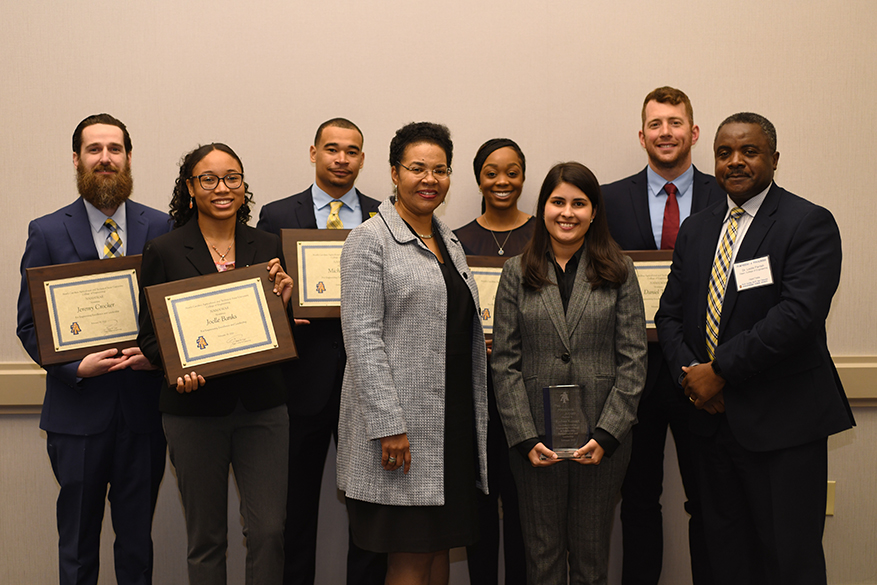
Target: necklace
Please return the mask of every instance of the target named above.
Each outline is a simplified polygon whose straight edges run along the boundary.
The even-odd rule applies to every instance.
[[[504,253],[504,248],[508,241],[513,230],[513,229],[508,231],[505,239],[501,245],[500,245],[498,240],[493,230],[487,224],[487,219],[485,214],[484,219],[487,228],[490,232],[493,237],[498,248],[498,255],[503,256],[505,252]]]
[[[224,254],[219,252],[217,248],[212,244],[211,243],[211,247],[216,253],[220,258],[220,262],[224,264],[226,256],[229,253],[232,247],[234,242],[232,240],[232,242],[228,247],[228,248]]]
[[[434,235],[433,233],[427,234],[422,234],[414,232],[421,238],[424,239],[431,239],[435,236]]]

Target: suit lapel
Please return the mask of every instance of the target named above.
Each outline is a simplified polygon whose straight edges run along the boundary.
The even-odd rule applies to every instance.
[[[557,284],[556,274],[550,261],[547,272],[549,280],[554,284],[542,286],[539,292],[540,297],[552,323],[554,326],[567,351],[570,351],[569,342],[570,338],[566,315],[564,313],[562,302]]]
[[[480,311],[480,300],[478,293],[477,285],[466,262],[465,254],[459,241],[450,229],[438,218],[434,218],[435,225],[445,244],[445,247],[450,257],[445,260],[450,262],[462,277],[469,289],[476,306],[476,310]]]
[[[293,211],[296,217],[296,224],[303,229],[318,229],[316,220],[312,190],[309,188],[302,194],[305,195],[296,202],[296,207]]]
[[[200,231],[196,215],[190,221],[178,229],[184,231],[184,237],[183,244],[186,250],[185,254],[187,259],[197,271],[201,275],[214,273],[217,271],[207,244]]]
[[[586,248],[583,253],[577,269],[576,276],[566,314],[566,321],[568,326],[569,336],[573,335],[577,326],[581,319],[591,295],[591,286],[586,277],[587,253]]]
[[[244,225],[238,223],[236,226],[235,239],[235,267],[238,268],[246,267],[254,264],[256,249],[255,243],[249,230],[246,230]]]
[[[369,200],[360,192],[356,188],[356,193],[359,200],[360,208],[363,222],[369,219],[375,214],[377,213],[377,206],[371,204]]]
[[[650,245],[643,249],[657,249],[655,242],[655,238],[652,230],[649,205],[648,181],[647,170],[645,169],[632,178],[629,192],[630,202],[630,207],[634,213],[634,220],[641,239]]]
[[[710,214],[707,221],[703,227],[705,237],[696,239],[706,243],[698,248],[693,260],[696,267],[696,274],[703,275],[697,278],[698,286],[696,293],[697,313],[700,323],[698,330],[703,338],[702,349],[706,349],[705,327],[706,321],[706,311],[709,281],[718,243],[727,209],[727,202],[722,202],[705,212]]]
[[[140,206],[128,201],[126,204],[126,210],[128,237],[128,241],[126,244],[127,255],[133,255],[139,253],[134,251],[142,251],[145,243],[148,226],[147,222],[143,216],[144,214]]]
[[[774,184],[759,209],[748,229],[736,255],[735,263],[754,259],[762,243],[775,221],[773,216],[777,208],[781,194],[778,187]],[[738,297],[734,272],[732,267],[728,279],[727,288],[722,307],[722,314],[720,322],[719,340],[725,324],[729,321]]]
[[[65,228],[72,243],[81,261],[100,259],[100,255],[98,254],[92,234],[92,230],[85,207],[84,201],[80,198],[68,207],[66,211],[67,216],[64,221]]]
[[[707,207],[709,191],[707,178],[695,168],[694,169],[691,210],[691,215]]]

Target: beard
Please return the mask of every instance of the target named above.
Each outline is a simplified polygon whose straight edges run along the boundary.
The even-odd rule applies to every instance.
[[[96,208],[101,210],[110,209],[116,209],[130,197],[133,187],[133,180],[129,165],[126,164],[122,169],[118,169],[111,165],[100,165],[92,169],[86,169],[81,164],[77,169],[77,185],[80,195]],[[111,176],[102,176],[95,173],[109,170],[117,172]]]

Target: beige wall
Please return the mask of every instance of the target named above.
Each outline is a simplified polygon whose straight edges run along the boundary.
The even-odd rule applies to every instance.
[[[634,173],[646,163],[636,138],[642,97],[657,85],[671,84],[690,95],[703,136],[693,156],[701,170],[712,171],[710,147],[716,126],[727,115],[745,109],[765,114],[779,131],[779,184],[831,209],[840,224],[845,250],[843,277],[829,320],[829,345],[836,356],[860,358],[855,388],[865,396],[877,396],[873,364],[877,362],[877,310],[871,298],[877,279],[870,270],[877,201],[869,188],[877,121],[874,107],[877,6],[870,0],[810,2],[740,0],[734,3],[559,0],[448,0],[425,3],[390,1],[254,2],[160,0],[109,5],[37,0],[0,4],[0,111],[4,119],[0,141],[0,183],[5,223],[0,285],[0,361],[7,373],[29,361],[14,335],[19,263],[29,221],[75,199],[69,136],[78,121],[89,114],[106,110],[128,123],[134,143],[135,198],[158,208],[166,208],[180,156],[199,143],[224,140],[239,152],[259,205],[303,189],[314,177],[306,152],[318,123],[335,115],[347,116],[365,131],[366,166],[357,186],[381,200],[389,193],[387,146],[395,129],[410,120],[442,121],[452,129],[456,143],[455,176],[444,218],[454,228],[470,220],[479,209],[470,163],[476,147],[487,138],[504,135],[518,140],[527,155],[529,171],[522,208],[531,212],[541,179],[555,161],[574,159],[586,163],[604,183]],[[34,415],[0,416],[0,583],[49,582],[54,571],[53,481]],[[838,480],[838,514],[827,522],[826,543],[833,583],[877,583],[877,568],[866,552],[876,549],[874,491],[877,417],[872,409],[859,408],[859,428],[832,441],[829,475]],[[170,471],[163,487],[156,527],[157,561],[167,567],[168,582],[180,582],[184,541],[178,500]],[[682,520],[678,507],[671,513],[667,583],[685,583]],[[0,374],[0,404],[21,378]],[[675,477],[666,496],[679,499]],[[114,582],[106,569],[101,583]]]

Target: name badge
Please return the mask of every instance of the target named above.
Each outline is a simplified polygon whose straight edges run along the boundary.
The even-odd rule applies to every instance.
[[[734,264],[734,272],[738,292],[750,289],[773,284],[772,275],[768,255],[760,258]]]

